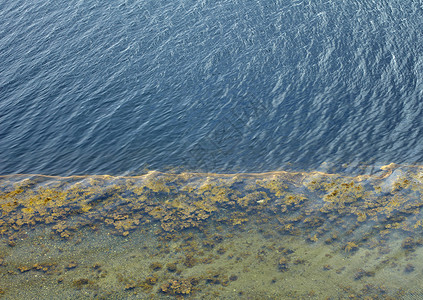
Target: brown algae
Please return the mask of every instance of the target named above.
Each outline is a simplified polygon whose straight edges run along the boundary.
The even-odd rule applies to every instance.
[[[0,283],[1,296],[8,299],[51,298],[60,295],[61,299],[94,298],[164,299],[169,298],[238,299],[247,295],[252,299],[282,299],[368,297],[397,298],[421,293],[415,288],[422,285],[421,273],[423,269],[422,214],[423,168],[419,166],[402,166],[390,164],[375,175],[350,176],[317,172],[276,172],[257,174],[214,174],[186,173],[176,174],[153,172],[137,177],[90,176],[54,177],[35,175],[13,175],[0,177]]]

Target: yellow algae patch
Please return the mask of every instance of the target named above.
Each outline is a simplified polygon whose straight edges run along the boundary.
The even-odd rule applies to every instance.
[[[363,225],[373,226],[375,232],[385,236],[388,230],[421,230],[423,214],[423,167],[405,167],[392,164],[382,168],[382,172],[374,175],[349,176],[341,174],[328,174],[320,172],[284,172],[225,174],[213,174],[191,173],[174,174],[152,171],[145,175],[129,177],[98,176],[53,177],[37,175],[17,175],[0,177],[0,231],[4,237],[14,236],[21,231],[41,224],[50,225],[62,237],[69,238],[78,227],[99,223],[124,236],[147,223],[156,222],[163,231],[173,232],[188,228],[199,228],[207,221],[219,222],[223,220],[232,225],[242,225],[251,219],[250,215],[261,214],[265,220],[279,220],[283,231],[293,234],[303,234],[310,241],[319,240],[331,227],[342,228],[348,236]]]
[[[260,180],[257,180],[256,183],[259,186],[267,189],[277,197],[281,197],[288,187],[288,186],[284,181],[278,180],[277,176],[272,176],[272,178]]]

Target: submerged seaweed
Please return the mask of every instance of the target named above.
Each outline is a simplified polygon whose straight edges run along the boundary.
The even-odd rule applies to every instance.
[[[54,177],[35,175],[22,175],[2,176],[0,183],[0,203],[1,207],[0,230],[1,236],[8,246],[13,248],[27,237],[43,228],[66,243],[81,244],[80,232],[85,231],[109,233],[128,238],[139,233],[152,231],[161,244],[156,255],[169,255],[182,251],[183,256],[171,261],[150,261],[148,269],[153,273],[143,279],[122,279],[124,291],[142,291],[184,297],[199,293],[211,284],[228,285],[235,280],[221,274],[199,277],[180,277],[182,270],[213,263],[218,257],[227,255],[231,260],[233,251],[230,244],[220,245],[225,239],[233,239],[231,235],[220,235],[209,231],[235,231],[240,233],[256,225],[260,234],[270,241],[278,237],[291,238],[311,246],[318,245],[323,249],[330,248],[338,257],[351,258],[362,252],[376,250],[384,255],[392,252],[387,241],[395,235],[400,242],[395,243],[397,251],[408,253],[413,252],[423,243],[420,238],[422,227],[421,215],[423,182],[423,168],[419,166],[402,166],[391,164],[382,168],[378,174],[353,176],[315,172],[276,172],[256,174],[219,174],[185,173],[177,174],[154,172],[134,177],[90,176]],[[257,250],[256,263],[260,264],[272,258],[275,272],[289,273],[307,263],[304,257],[291,258],[294,250],[278,247],[274,244]],[[12,272],[24,274],[39,271],[56,274],[59,265],[57,261],[19,265]],[[82,277],[71,280],[69,286],[80,290],[92,286],[96,279]],[[350,279],[358,282],[376,271],[356,268]],[[326,261],[318,267],[320,271],[342,273],[342,265],[333,266]],[[70,260],[62,267],[66,273],[79,268],[78,262]],[[413,274],[415,267],[409,263],[401,268],[402,274]],[[156,272],[168,272],[173,276],[157,277]],[[181,237],[184,242],[179,246],[171,246]],[[102,272],[100,267],[92,267],[93,272]],[[242,261],[242,253],[236,258]],[[239,278],[233,273],[231,278]],[[57,282],[64,282],[62,277]]]
[[[395,229],[412,233],[420,231],[422,226],[421,216],[423,181],[422,167],[402,167],[391,164],[382,168],[382,173],[375,175],[349,176],[316,172],[277,172],[257,174],[235,174],[231,175],[190,173],[175,174],[152,172],[139,177],[77,176],[64,178],[35,175],[19,175],[3,177],[0,183],[0,202],[1,206],[0,233],[11,240],[22,231],[42,224],[49,225],[64,238],[68,237],[81,226],[96,226],[103,223],[117,233],[124,235],[144,224],[158,222],[163,231],[170,232],[200,226],[208,220],[218,220],[235,226],[248,222],[250,214],[262,214],[278,220],[283,230],[291,234],[312,235],[310,241],[316,241],[324,236],[332,228],[342,228],[344,233],[361,233],[363,229],[376,231],[382,236]]]

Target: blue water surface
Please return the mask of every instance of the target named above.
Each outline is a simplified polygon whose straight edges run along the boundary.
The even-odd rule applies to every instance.
[[[406,0],[375,1],[302,1],[282,0],[244,1],[222,0],[186,0],[168,1],[148,0],[108,1],[86,0],[55,1],[3,0],[0,4],[0,174],[18,173],[67,174],[116,174],[139,173],[145,168],[163,170],[175,168],[197,171],[238,172],[243,171],[258,172],[288,168],[315,169],[327,163],[333,165],[349,164],[420,163],[423,159],[423,2]]]

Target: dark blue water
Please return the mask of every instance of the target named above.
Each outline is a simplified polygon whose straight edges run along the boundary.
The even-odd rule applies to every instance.
[[[229,0],[197,1],[184,0],[170,1],[145,0],[141,1],[43,1],[5,0],[0,2],[0,174],[16,173],[70,174],[93,173],[123,174],[141,172],[145,167],[162,170],[173,167],[185,169],[223,172],[276,170],[288,167],[314,169],[327,163],[331,165],[351,164],[420,163],[423,157],[423,1],[398,0],[384,1],[294,1],[290,0],[236,1]]]

